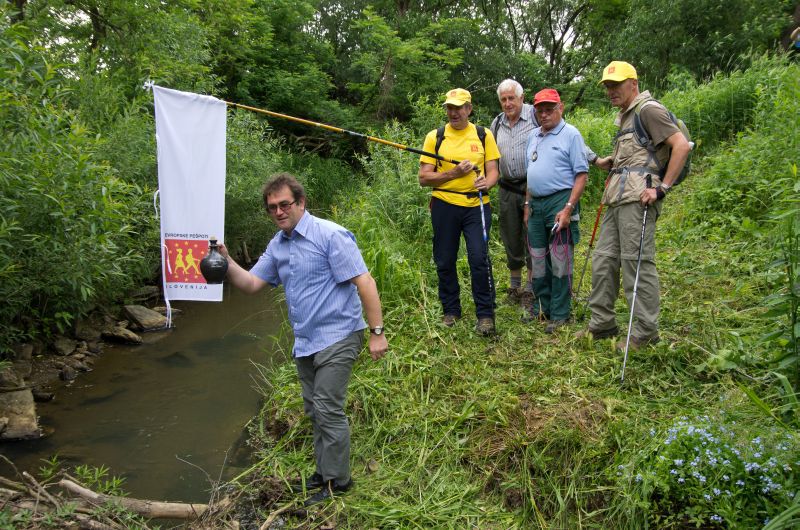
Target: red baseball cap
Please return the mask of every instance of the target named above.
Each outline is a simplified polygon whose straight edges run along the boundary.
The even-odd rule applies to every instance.
[[[541,90],[535,94],[534,99],[534,106],[540,103],[550,102],[551,103],[562,103],[558,92],[554,89],[547,88]]]

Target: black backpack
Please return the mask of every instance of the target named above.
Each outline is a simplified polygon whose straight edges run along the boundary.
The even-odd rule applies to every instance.
[[[434,153],[438,156],[441,145],[445,137],[445,126],[437,128],[436,135],[436,140]],[[486,132],[484,127],[479,125],[475,125],[477,135],[485,151],[485,144]],[[435,171],[438,171],[441,161],[437,159],[435,169]]]

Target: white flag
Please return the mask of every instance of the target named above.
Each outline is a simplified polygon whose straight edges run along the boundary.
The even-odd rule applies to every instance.
[[[208,285],[200,272],[200,261],[207,254],[209,238],[216,237],[220,242],[224,242],[224,221],[226,154],[226,103],[216,98],[153,86],[155,111],[159,188],[160,192],[162,260],[165,299],[177,300],[222,301],[222,284]]]

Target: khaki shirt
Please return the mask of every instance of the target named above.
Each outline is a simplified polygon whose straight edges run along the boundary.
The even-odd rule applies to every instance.
[[[650,176],[650,187],[656,187],[661,183],[660,168],[665,166],[669,158],[669,145],[663,144],[665,140],[680,130],[672,121],[666,108],[655,101],[644,104],[640,111],[640,117],[643,125],[657,148],[656,152],[652,153],[638,143],[633,132],[635,109],[638,103],[646,99],[653,99],[648,90],[637,96],[628,108],[618,114],[615,123],[624,132],[617,137],[612,158],[612,171],[603,196],[603,203],[612,206],[638,201],[642,192],[647,186],[647,177]]]

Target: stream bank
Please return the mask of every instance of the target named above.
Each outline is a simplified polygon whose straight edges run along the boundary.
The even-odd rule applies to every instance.
[[[3,443],[2,451],[21,470],[37,475],[43,461],[56,456],[63,467],[83,465],[109,468],[109,475],[125,477],[122,489],[133,497],[188,502],[206,502],[211,483],[247,464],[246,425],[257,413],[260,399],[258,365],[268,366],[286,359],[278,336],[284,317],[278,300],[274,295],[248,296],[227,288],[223,303],[176,302],[172,305],[181,311],[172,330],[142,333],[143,345],[105,345],[102,354],[93,358],[90,370],[71,381],[56,381],[47,388],[55,395],[52,401],[36,405],[41,427],[49,434],[41,439]]]

